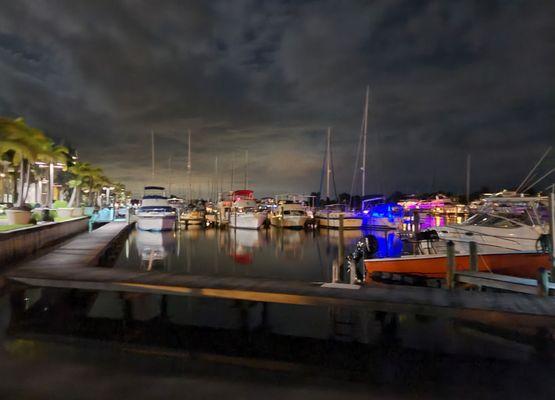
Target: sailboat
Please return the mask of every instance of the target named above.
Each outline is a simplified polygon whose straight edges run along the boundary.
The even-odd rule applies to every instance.
[[[189,128],[188,133],[188,149],[187,168],[189,203],[186,209],[181,216],[181,220],[186,226],[193,225],[200,225],[204,224],[205,216],[205,209],[200,203],[192,204],[192,197],[191,174],[191,170],[192,166],[191,159],[191,131]]]
[[[315,217],[319,227],[326,228],[359,229],[362,225],[362,219],[347,209],[347,206],[343,204],[332,204],[316,212]],[[328,200],[330,197],[330,189],[331,179],[333,172],[331,149],[331,128],[328,128],[327,135],[325,158],[324,161],[326,177],[326,191],[325,195]]]

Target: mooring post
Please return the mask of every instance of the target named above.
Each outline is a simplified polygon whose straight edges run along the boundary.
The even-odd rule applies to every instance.
[[[413,211],[413,227],[415,235],[419,233],[420,231],[420,216],[418,212],[419,211]]]
[[[469,243],[469,270],[472,272],[478,272],[478,263],[477,246],[476,242],[472,241],[470,242]]]
[[[130,223],[130,218],[131,208],[129,207],[127,207],[126,214],[126,218],[125,220],[127,225],[131,224]]]
[[[549,296],[549,285],[550,281],[549,276],[550,278],[550,272],[546,269],[542,267],[538,271],[537,283],[538,295],[541,296]]]
[[[448,289],[454,289],[455,277],[456,266],[455,251],[454,244],[452,241],[448,241],[447,246],[447,268],[446,281]]]
[[[551,194],[550,192],[549,197],[549,203],[550,217],[549,224],[550,228],[551,250],[550,259],[551,257],[551,277],[555,276],[555,191],[555,186],[552,186]]]
[[[338,264],[337,260],[333,260],[332,265],[332,283],[340,282],[338,281],[340,280],[339,273],[339,262]]]

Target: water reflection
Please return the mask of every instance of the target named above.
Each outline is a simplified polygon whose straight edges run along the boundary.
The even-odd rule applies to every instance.
[[[151,270],[200,275],[244,276],[315,281],[328,281],[331,277],[331,269],[334,262],[341,262],[354,248],[357,241],[365,235],[372,234],[377,238],[379,246],[378,257],[400,256],[404,245],[394,231],[324,230],[317,231],[291,230],[273,228],[262,230],[224,230],[195,228],[173,232],[154,232],[134,231],[129,238],[125,248],[114,267],[147,271]]]
[[[169,253],[174,253],[177,244],[176,233],[171,231],[157,232],[145,231],[137,230],[135,236],[135,244],[137,252],[140,256],[140,269],[145,271],[158,270],[167,270],[167,266],[166,259]]]

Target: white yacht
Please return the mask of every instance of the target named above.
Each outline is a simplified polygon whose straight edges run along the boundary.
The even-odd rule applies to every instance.
[[[482,207],[471,217],[460,224],[449,225],[436,228],[439,238],[448,241],[453,241],[463,253],[468,247],[468,243],[472,241],[476,243],[481,251],[491,253],[512,251],[513,252],[522,252],[537,251],[540,235],[549,233],[549,227],[547,221],[547,197],[529,197],[502,193],[498,195],[485,198]]]
[[[309,218],[307,211],[307,206],[300,201],[299,202],[295,196],[288,196],[283,199],[278,199],[277,206],[274,206],[270,215],[270,222],[272,226],[283,228],[301,229],[305,227],[306,223]]]
[[[229,227],[234,228],[259,229],[262,226],[266,219],[266,213],[258,211],[256,200],[254,198],[252,190],[238,190],[233,192],[232,196],[233,200],[229,214]]]
[[[316,212],[315,217],[319,227],[326,228],[340,228],[340,220],[343,219],[343,229],[360,229],[362,225],[362,218],[355,213],[347,210],[346,206],[342,204],[331,204],[333,205],[328,205],[323,209]]]
[[[175,208],[170,205],[168,199],[165,195],[165,188],[157,186],[146,186],[144,189],[144,194],[141,206],[137,211],[137,215],[138,219],[137,224],[137,228],[141,230],[152,231],[157,231],[172,230],[175,228],[177,216],[177,212]]]

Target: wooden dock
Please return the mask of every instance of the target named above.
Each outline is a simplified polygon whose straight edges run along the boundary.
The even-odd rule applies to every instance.
[[[91,232],[79,234],[77,236],[43,256],[25,263],[13,272],[29,270],[38,272],[55,268],[62,269],[69,275],[68,271],[83,267],[96,266],[100,258],[113,243],[125,232],[132,226],[124,222],[111,222]]]
[[[102,256],[130,226],[123,222],[112,222],[90,233],[82,234],[48,254],[25,264],[7,274],[9,280],[31,286],[89,290],[204,297],[315,306],[329,305],[363,307],[371,310],[398,313],[405,313],[491,322],[502,322],[514,325],[542,327],[555,327],[555,298],[506,293],[476,292],[457,290],[447,290],[401,286],[362,286],[337,283],[305,282],[239,277],[199,276],[159,272],[145,272],[95,267]]]

